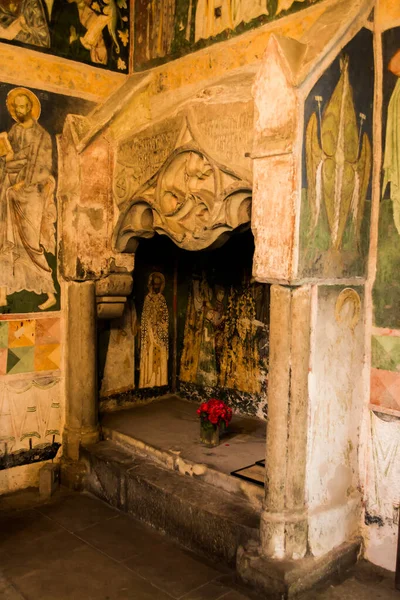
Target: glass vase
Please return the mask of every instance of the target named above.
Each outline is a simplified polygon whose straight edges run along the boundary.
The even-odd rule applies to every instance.
[[[208,422],[207,424],[200,423],[200,433],[201,443],[208,447],[215,447],[219,445],[219,427]]]

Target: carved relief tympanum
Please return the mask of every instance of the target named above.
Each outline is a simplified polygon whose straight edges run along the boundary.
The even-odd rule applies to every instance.
[[[116,248],[119,252],[135,252],[139,238],[150,238],[156,233],[167,235],[179,246],[188,250],[198,250],[206,248],[225,239],[220,235],[225,235],[239,227],[250,225],[251,194],[251,183],[236,172],[220,164],[212,158],[199,145],[190,133],[190,127],[185,126],[185,132],[178,137],[186,142],[174,149],[154,175],[136,191],[132,199],[123,204],[114,240]]]

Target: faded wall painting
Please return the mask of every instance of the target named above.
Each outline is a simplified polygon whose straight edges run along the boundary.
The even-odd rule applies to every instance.
[[[35,312],[60,309],[60,289],[57,280],[56,253],[56,229],[57,215],[55,194],[57,173],[57,160],[55,134],[60,133],[66,114],[72,111],[85,113],[90,109],[91,103],[61,96],[3,84],[0,88],[0,133],[0,313]]]
[[[235,235],[219,249],[200,253],[191,253],[192,257],[184,255],[180,262],[179,276],[182,283],[179,289],[184,297],[182,284],[189,281],[186,307],[182,306],[179,316],[179,343],[178,348],[180,359],[179,378],[180,390],[183,395],[198,400],[214,396],[225,400],[240,411],[261,416],[266,408],[265,398],[267,386],[269,339],[269,286],[251,281],[252,258],[254,249],[252,234],[248,232]]]
[[[374,81],[372,35],[368,30],[362,30],[346,47],[313,88],[306,102],[305,111],[305,137],[304,141],[302,215],[300,229],[300,276],[308,278],[320,277],[341,278],[365,275],[368,246],[368,232],[371,194],[372,149],[372,110]]]
[[[30,47],[94,65],[124,72],[128,71],[129,53],[129,6],[126,0],[0,0],[0,40]]]
[[[135,0],[135,48],[134,52],[135,68],[139,70],[145,69],[204,47],[218,41],[226,40],[243,32],[312,5],[321,0],[154,0]]]
[[[400,157],[399,153],[400,131],[399,125],[400,105],[400,27],[386,31],[383,35],[384,92],[383,99],[383,140],[384,144],[382,197],[380,205],[377,273],[373,292],[375,325],[381,327],[400,328],[400,175]]]
[[[60,377],[38,377],[26,380],[16,379],[0,380],[0,470],[41,461],[53,459],[57,454],[61,444],[62,422],[62,414],[60,398]]]
[[[11,317],[3,317],[0,321],[0,377],[7,376],[14,376],[31,373],[42,374],[46,372],[52,372],[60,369],[61,361],[61,344],[60,321],[59,317],[32,318],[15,320]]]
[[[61,336],[60,317],[52,317],[41,314],[34,318],[15,320],[10,316],[0,319],[0,470],[11,467],[54,458],[61,444],[62,414],[60,399]]]
[[[365,334],[363,314],[364,296],[363,287],[345,287],[338,285],[318,285],[317,289],[318,299],[315,316],[308,384],[310,422],[308,426],[310,433],[307,452],[308,504],[310,508],[309,531],[309,547],[314,556],[319,556],[344,542],[346,536],[358,531],[359,523],[358,507],[359,503],[358,453],[360,429],[363,407],[363,379],[362,375],[364,356],[363,338]],[[323,511],[316,508],[323,507]]]
[[[148,292],[145,298],[141,317],[140,332],[140,371],[139,388],[150,388],[168,385],[168,360],[169,338],[169,314],[167,304],[163,294],[165,286],[165,278],[163,274],[159,272],[154,272],[150,274],[148,281]]]
[[[368,446],[368,468],[365,495],[365,524],[367,528],[366,534],[368,542],[366,546],[366,558],[376,564],[393,571],[396,567],[396,561],[400,504],[400,426],[398,418],[380,413],[371,413]]]

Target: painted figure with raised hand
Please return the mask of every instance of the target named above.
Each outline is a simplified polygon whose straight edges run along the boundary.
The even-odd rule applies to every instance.
[[[52,141],[48,132],[38,123],[41,107],[39,100],[33,92],[24,88],[15,88],[7,95],[7,107],[10,114],[16,122],[7,134],[2,135],[0,149],[0,306],[7,305],[7,296],[23,290],[31,291],[39,295],[47,293],[47,300],[38,307],[44,310],[56,305],[55,289],[51,270],[44,251],[55,255],[55,234],[56,208],[54,199],[55,181],[52,170]]]

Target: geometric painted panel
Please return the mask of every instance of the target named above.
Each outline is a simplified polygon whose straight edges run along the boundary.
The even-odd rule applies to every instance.
[[[36,320],[35,331],[35,341],[36,345],[60,343],[60,318],[50,318],[48,319],[44,319]]]
[[[8,350],[9,349],[0,347],[0,376],[6,374],[7,370],[7,360]]]
[[[34,372],[55,371],[60,369],[61,361],[61,340],[60,321],[59,317],[21,319],[15,320],[3,317],[0,321],[0,376]]]
[[[4,322],[0,322],[0,349],[8,348],[8,322],[6,321],[2,321]]]
[[[10,348],[8,349],[7,364],[7,374],[25,373],[34,371],[34,346],[27,346],[23,347]]]
[[[372,336],[372,367],[388,371],[400,372],[400,337],[388,336]]]
[[[45,371],[56,370],[60,368],[60,344],[48,344],[46,345],[38,345],[35,347],[34,364],[34,368],[35,372],[41,371]]]
[[[371,397],[370,402],[374,405],[393,410],[400,410],[400,373],[381,369],[371,368]]]
[[[31,346],[35,345],[35,320],[31,319],[15,321],[9,321],[8,326],[8,344],[9,348]]]

